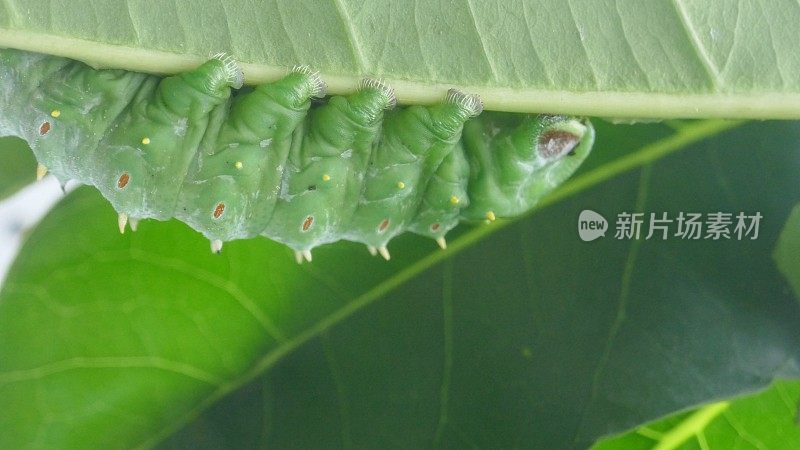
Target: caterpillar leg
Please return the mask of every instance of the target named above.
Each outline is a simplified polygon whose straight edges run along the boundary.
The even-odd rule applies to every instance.
[[[462,218],[470,220],[493,220],[497,217],[509,217],[521,214],[533,207],[542,197],[569,177],[580,165],[589,153],[594,142],[594,130],[590,122],[569,117],[542,115],[524,115],[504,113],[487,113],[465,125],[463,139],[464,147],[471,165],[468,192],[470,203],[462,212]]]
[[[482,107],[479,98],[451,90],[443,104],[429,107],[412,107],[387,115],[384,123],[382,139],[374,152],[366,175],[362,197],[345,235],[346,239],[362,242],[377,249],[387,260],[389,255],[386,246],[391,238],[407,229],[416,215],[427,189],[426,183],[437,170],[442,162],[457,146],[464,122],[482,111]]]
[[[118,118],[115,126],[99,144],[94,163],[102,169],[93,183],[118,211],[132,217],[165,220],[175,216],[178,195],[185,176],[207,127],[210,115],[215,108],[224,108],[232,87],[241,85],[241,73],[229,59],[221,57],[207,62],[191,72],[163,79],[159,82],[153,77],[147,79],[128,108]]]
[[[229,114],[221,119],[204,138],[197,158],[189,171],[180,195],[178,217],[200,231],[210,239],[224,241],[257,236],[269,222],[281,188],[282,175],[292,143],[292,136],[307,114],[312,98],[324,95],[324,86],[318,76],[305,68],[297,68],[290,74],[277,82],[260,86],[248,93],[238,95],[233,99]]]
[[[341,239],[342,229],[356,209],[362,188],[363,173],[380,133],[381,123],[385,109],[392,107],[395,101],[393,92],[386,86],[374,80],[363,81],[357,92],[351,95],[333,97],[324,105],[314,110],[302,135],[298,136],[300,144],[295,146],[289,157],[285,171],[288,176],[272,218],[264,234],[272,239],[282,242],[299,251],[306,252],[319,245]]]

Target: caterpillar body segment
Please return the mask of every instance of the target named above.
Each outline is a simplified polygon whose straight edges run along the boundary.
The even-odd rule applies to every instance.
[[[307,116],[313,98],[320,95],[318,78],[310,72],[296,71],[278,82],[262,86],[233,98],[230,107],[219,107],[214,112],[213,126],[208,128],[194,163],[187,174],[180,196],[178,217],[194,228],[200,230],[211,240],[225,241],[255,237],[267,227],[277,203],[283,182],[283,176],[292,142],[292,135]]]
[[[239,81],[229,64],[220,59],[212,59],[193,71],[165,78],[156,84],[148,81],[98,145],[97,161],[106,167],[96,186],[118,211],[131,217],[164,220],[177,216],[179,194],[190,166],[195,159],[213,110],[227,102],[233,85]]]
[[[466,120],[480,113],[480,103],[476,98],[451,90],[443,104],[428,107],[414,106],[389,113],[384,121],[381,143],[376,147],[364,180],[364,192],[346,238],[359,241],[378,249],[385,248],[393,237],[405,231],[414,220],[425,192],[428,181],[448,154],[452,153],[458,143],[463,125]]]
[[[461,212],[469,203],[467,188],[470,167],[462,143],[458,142],[451,153],[447,155],[428,181],[423,197],[416,214],[409,228],[414,233],[433,238],[444,249],[445,234],[459,224]]]
[[[339,240],[355,218],[364,185],[364,173],[373,150],[379,143],[383,112],[394,105],[394,98],[392,94],[374,84],[363,84],[358,92],[345,97],[334,97],[326,104],[312,111],[306,125],[298,137],[300,144],[292,148],[284,173],[284,181],[276,211],[263,234],[299,250],[308,251],[319,245]]]
[[[595,133],[589,121],[559,116],[483,112],[480,98],[451,89],[438,105],[397,107],[393,90],[380,80],[366,79],[353,94],[311,102],[324,95],[325,86],[317,73],[299,66],[279,81],[241,90],[243,75],[231,58],[220,54],[191,72],[164,78],[116,70],[96,70],[75,61],[12,50],[0,50],[0,133],[26,138],[39,162],[38,177],[50,172],[62,181],[73,179],[96,186],[118,211],[120,232],[146,218],[165,220],[175,216],[210,239],[212,252],[220,252],[225,241],[263,235],[294,248],[298,261],[310,261],[313,247],[343,239],[364,243],[371,252],[389,259],[388,242],[405,230],[433,238],[444,249],[446,233],[463,220],[481,221],[522,214],[572,174],[591,151]]]
[[[0,131],[5,135],[16,135],[26,140],[32,148],[39,163],[60,179],[69,179],[76,171],[84,171],[84,178],[93,181],[101,171],[94,162],[94,152],[104,135],[139,91],[147,78],[147,75],[117,70],[94,71],[79,62],[23,52],[7,50],[0,52],[0,87],[2,94],[0,101]]]

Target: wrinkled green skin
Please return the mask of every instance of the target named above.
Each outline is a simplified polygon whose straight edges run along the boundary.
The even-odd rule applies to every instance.
[[[473,105],[452,98],[433,106],[390,107],[392,100],[386,90],[367,85],[349,96],[335,96],[312,108],[312,98],[320,95],[314,75],[299,70],[278,81],[233,93],[228,66],[214,58],[191,72],[164,78],[118,70],[95,70],[79,62],[13,50],[0,50],[0,135],[17,135],[28,141],[37,158],[59,180],[75,179],[96,186],[118,211],[136,219],[180,219],[212,240],[226,241],[263,235],[301,251],[345,238],[379,248],[406,230],[439,239],[461,221],[520,215],[529,209],[545,194],[568,178],[591,151],[595,133],[589,122],[566,117],[499,113],[481,113]]]

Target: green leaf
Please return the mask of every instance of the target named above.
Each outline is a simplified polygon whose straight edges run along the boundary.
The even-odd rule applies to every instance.
[[[793,210],[782,231],[774,255],[778,267],[794,290],[796,296],[800,299],[800,203]]]
[[[765,387],[775,376],[798,377],[800,309],[769,256],[800,188],[796,182],[800,125],[789,123],[740,124],[714,121],[682,124],[675,133],[663,125],[611,126],[599,123],[597,158],[545,202],[549,206],[523,220],[462,229],[445,253],[430,241],[406,235],[391,244],[392,262],[372,259],[361,245],[341,243],[316,250],[313,264],[296,265],[289,250],[264,238],[227,244],[222,255],[210,255],[207,242],[180,223],[143,222],[137,234],[118,235],[112,208],[89,187],[70,195],[32,233],[0,292],[0,443],[0,447],[130,447],[157,444],[186,424],[190,426],[164,443],[169,447],[243,448],[258,444],[279,448],[419,446],[585,448],[600,436],[621,432],[674,411]],[[587,207],[612,220],[618,212],[759,211],[765,217],[757,240],[631,241],[608,237],[587,244],[577,239],[576,216]],[[760,182],[762,173],[771,173],[770,183]]]
[[[166,443],[165,448],[242,448],[264,443],[277,448],[377,448],[430,448],[586,448],[600,436],[616,433],[675,411],[761,389],[777,376],[798,378],[800,310],[771,261],[770,253],[800,187],[796,184],[800,131],[798,123],[752,124],[706,142],[547,208],[464,251],[441,267],[433,268],[296,351],[259,378],[217,404]],[[608,237],[588,244],[576,239],[576,217],[583,208],[591,208],[611,219],[620,211],[669,212],[758,211],[764,216],[758,240],[726,241],[618,241]],[[600,153],[641,128],[636,127],[601,128]],[[563,190],[568,192],[620,164],[617,159],[576,176]],[[635,159],[675,138],[664,139],[628,156]],[[707,448],[735,448],[722,439]],[[762,173],[771,173],[770,183],[762,183]],[[742,421],[759,422],[759,415]]]
[[[489,109],[643,118],[702,117],[800,118],[800,40],[794,26],[800,21],[800,6],[792,0],[776,0],[757,5],[735,2],[613,2],[602,0],[555,4],[548,0],[527,0],[508,3],[428,0],[400,6],[388,1],[359,1],[223,2],[208,0],[157,2],[74,0],[68,3],[39,0],[7,0],[0,8],[0,45],[82,59],[96,65],[159,73],[172,73],[194,67],[216,51],[227,51],[243,63],[248,81],[254,84],[276,79],[294,64],[306,64],[322,72],[333,93],[352,92],[361,76],[384,77],[396,90],[402,103],[439,102],[447,88],[457,86],[481,96]]]
[[[711,404],[695,410],[674,415],[640,427],[622,436],[606,439],[592,450],[660,450],[726,448],[788,449],[800,447],[800,428],[797,423],[798,405],[800,401],[800,382],[775,382],[767,391],[739,399]]]
[[[6,137],[0,138],[0,200],[12,194],[21,188],[35,180],[36,161],[32,153],[26,143],[22,140],[18,138]]]

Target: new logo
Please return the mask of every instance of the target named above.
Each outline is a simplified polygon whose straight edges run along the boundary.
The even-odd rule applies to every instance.
[[[578,225],[578,232],[581,239],[586,242],[592,241],[605,236],[605,233],[608,228],[608,222],[603,216],[598,213],[591,210],[584,210],[579,214]]]

